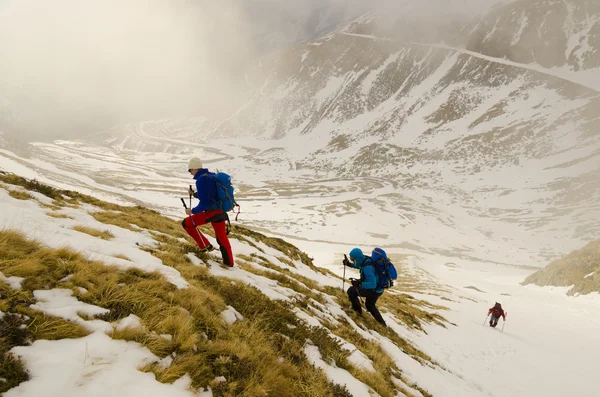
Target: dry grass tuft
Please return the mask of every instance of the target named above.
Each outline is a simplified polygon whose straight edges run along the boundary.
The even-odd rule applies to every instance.
[[[90,334],[90,332],[79,324],[33,310],[20,307],[19,312],[31,318],[31,320],[26,327],[31,331],[31,336],[32,340],[50,340],[73,339],[81,338]]]
[[[2,230],[0,233],[0,260],[10,260],[27,256],[37,250],[38,246],[37,242],[30,241],[25,239],[23,234],[15,231],[7,230]]]
[[[102,223],[114,225],[128,230],[135,231],[136,229],[125,219],[129,217],[124,213],[120,211],[103,211],[99,212],[94,212],[89,214]]]
[[[73,219],[72,217],[62,213],[55,211],[51,212],[47,212],[46,215],[54,218]]]
[[[14,198],[20,200],[29,200],[33,199],[33,195],[32,197],[29,193],[19,190],[9,190],[9,195]]]
[[[418,329],[425,332],[422,326],[423,322],[436,324],[445,327],[446,319],[440,315],[424,309],[435,310],[448,310],[444,307],[432,305],[428,302],[416,299],[410,295],[402,293],[396,294],[384,293],[378,301],[378,305],[386,309],[409,327]]]
[[[0,381],[0,394],[5,392],[12,388],[17,386],[21,383],[29,380],[29,375],[20,359],[12,354],[7,352],[0,346],[0,378],[5,381]]]
[[[23,364],[18,357],[7,352],[16,346],[26,345],[31,337],[31,333],[27,327],[27,322],[23,316],[11,313],[6,313],[6,307],[3,307],[4,316],[0,322],[0,378],[4,378],[4,382],[0,382],[0,393],[3,393],[11,388],[18,386],[22,382],[29,380],[28,374]],[[11,289],[4,283],[0,281],[0,297],[7,307],[5,291]]]
[[[10,184],[18,186],[22,186],[28,190],[35,191],[43,194],[48,197],[55,199],[60,198],[60,192],[57,190],[49,186],[40,183],[36,180],[28,180],[13,174],[0,174],[0,181]]]
[[[140,328],[133,328],[129,327],[122,330],[115,330],[109,333],[112,338],[118,340],[135,341],[147,347],[151,352],[159,357],[165,357],[175,350],[173,342],[157,334],[152,334]]]
[[[106,240],[108,240],[114,238],[114,236],[111,232],[107,230],[103,231],[96,229],[88,227],[82,226],[76,226],[72,228],[72,229],[86,234]]]

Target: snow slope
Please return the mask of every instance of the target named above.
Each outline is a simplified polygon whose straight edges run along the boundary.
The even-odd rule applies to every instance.
[[[436,396],[454,395],[503,397],[521,395],[545,397],[572,395],[591,397],[597,395],[593,369],[596,355],[600,353],[600,337],[597,332],[599,322],[594,316],[600,305],[598,294],[567,298],[562,287],[553,289],[518,285],[527,271],[516,268],[502,270],[491,264],[474,266],[465,260],[455,260],[451,263],[444,257],[434,255],[424,256],[406,249],[403,257],[394,259],[402,268],[401,276],[410,278],[411,282],[400,282],[404,290],[389,291],[385,294],[408,292],[411,296],[452,309],[441,313],[453,323],[445,328],[435,325],[423,325],[426,333],[408,328],[382,307],[383,315],[392,329],[431,356],[440,366],[423,365],[404,353],[388,339],[375,330],[355,329],[364,337],[382,344],[402,371],[403,376]],[[184,377],[172,385],[159,384],[151,375],[136,371],[144,363],[158,359],[146,349],[132,342],[114,341],[103,333],[111,327],[120,327],[135,320],[125,318],[122,325],[83,319],[77,313],[97,314],[105,309],[82,304],[66,290],[36,291],[37,303],[34,308],[82,323],[94,332],[85,338],[59,341],[37,341],[31,346],[15,348],[13,352],[23,357],[33,379],[7,392],[5,396],[50,395],[57,393],[67,396],[79,395],[83,389],[88,395],[107,396],[126,389],[129,396],[155,395],[189,395],[189,380]],[[148,234],[121,230],[113,226],[95,223],[87,213],[92,206],[67,210],[72,219],[48,217],[40,204],[47,201],[46,197],[32,192],[36,200],[18,200],[10,197],[5,189],[0,189],[0,200],[3,210],[0,215],[0,227],[22,231],[52,246],[69,246],[92,258],[119,265],[110,255],[125,252],[132,259],[126,264],[145,271],[158,270],[180,288],[186,288],[185,282],[175,269],[149,268],[147,263],[157,259],[140,250],[136,255],[133,240],[151,244]],[[256,286],[273,299],[287,299],[297,293],[268,279],[237,268],[224,269],[217,265],[211,267],[212,275],[229,278]],[[307,345],[304,350],[312,362],[326,372],[331,381],[346,385],[354,396],[365,396],[366,386],[346,372],[323,361],[314,346]],[[332,321],[346,315],[332,299],[328,307],[314,306],[311,312],[299,311],[298,315],[318,327],[322,320]],[[275,263],[320,283],[336,286],[341,280],[321,275],[298,264],[293,268],[276,259],[281,253],[265,246],[264,255]],[[502,302],[509,315],[503,330],[482,326],[487,309],[496,301]],[[71,223],[81,223],[96,227],[110,228],[119,238],[93,243],[91,237],[70,229]],[[232,240],[235,253],[251,255],[256,250],[242,241]],[[225,322],[243,321],[243,317],[230,306],[222,315]],[[357,365],[370,367],[363,356],[357,355],[351,360]],[[328,268],[341,276],[343,266],[335,265]],[[345,251],[346,247],[330,245],[331,252]],[[34,231],[30,226],[34,218],[38,226]],[[199,395],[211,396],[211,390],[207,389]],[[12,282],[13,288],[20,288],[19,283]],[[9,190],[21,189],[8,185]]]

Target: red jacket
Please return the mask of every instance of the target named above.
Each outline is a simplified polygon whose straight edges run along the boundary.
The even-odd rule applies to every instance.
[[[502,316],[503,320],[505,320],[505,314],[503,309],[501,308],[499,308],[493,307],[489,309],[488,314],[488,315],[492,313],[493,317],[498,317]]]

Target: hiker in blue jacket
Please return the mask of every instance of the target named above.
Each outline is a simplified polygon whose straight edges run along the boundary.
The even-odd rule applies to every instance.
[[[213,179],[207,176],[213,175],[206,168],[202,168],[202,161],[198,158],[192,158],[189,162],[188,167],[188,171],[193,177],[196,182],[196,192],[190,189],[188,193],[199,199],[199,203],[194,208],[186,208],[185,213],[189,216],[182,221],[182,225],[185,230],[196,242],[202,252],[211,252],[214,248],[206,237],[198,229],[198,227],[210,222],[215,232],[215,236],[221,252],[224,265],[234,267],[234,259],[229,239],[228,239],[226,227],[227,214],[220,209],[212,210],[210,208],[213,198],[217,196],[217,188]]]
[[[352,286],[348,288],[347,293],[353,309],[360,315],[362,315],[362,310],[360,296],[366,299],[365,307],[379,323],[386,327],[386,324],[381,314],[377,308],[376,303],[378,299],[383,293],[384,288],[377,288],[377,278],[375,269],[371,262],[371,258],[364,255],[361,249],[355,248],[350,251],[350,260],[344,259],[343,262],[344,266],[348,266],[360,270],[360,280],[352,280]]]

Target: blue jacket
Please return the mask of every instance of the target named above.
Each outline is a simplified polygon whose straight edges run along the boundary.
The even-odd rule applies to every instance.
[[[363,255],[362,252],[358,253],[359,252],[353,250],[351,253],[352,258],[357,262],[353,263],[351,261],[350,266],[353,268],[359,269],[360,271],[361,288],[368,290],[376,290],[376,292],[383,292],[382,288],[377,289],[377,275],[374,267],[371,263],[371,258]]]
[[[211,176],[215,174],[209,172],[207,168],[201,168],[194,176],[196,183],[197,198],[199,199],[198,205],[192,209],[192,213],[195,214],[209,210],[213,203],[214,198],[217,197],[217,189],[215,181]]]

